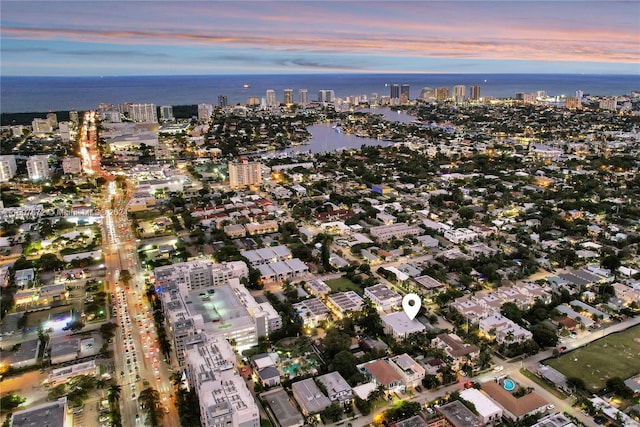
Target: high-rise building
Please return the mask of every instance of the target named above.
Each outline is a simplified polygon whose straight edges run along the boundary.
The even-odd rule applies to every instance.
[[[52,112],[49,112],[46,117],[50,124],[52,129],[56,129],[58,125],[58,121],[56,113]]]
[[[436,100],[441,101],[448,100],[450,97],[450,88],[448,87],[440,87],[435,89],[435,96]]]
[[[614,111],[618,110],[617,109],[617,99],[615,98],[604,98],[606,99],[601,99],[599,103],[599,108],[602,109]]]
[[[399,101],[400,95],[400,85],[398,84],[392,84],[390,87],[390,98],[392,103],[397,102]]]
[[[53,129],[49,120],[40,118],[34,118],[32,122],[32,130],[34,134],[52,133]]]
[[[218,106],[222,108],[224,108],[228,106],[228,99],[226,95],[222,95],[222,94],[218,96]]]
[[[294,103],[293,98],[293,89],[284,89],[284,93],[283,100],[285,105],[291,105]]]
[[[406,96],[407,100],[411,99],[410,96],[410,85],[406,84],[402,84],[400,90],[400,94],[401,96],[404,95]]]
[[[200,425],[207,427],[228,426],[255,427],[260,427],[260,412],[252,394],[243,378],[234,367],[235,354],[232,348],[224,337],[207,337],[206,340],[189,344],[185,349],[187,378],[191,389],[195,391],[199,402],[201,418]]]
[[[30,180],[35,181],[45,179],[50,176],[50,171],[48,165],[48,155],[36,155],[28,158],[26,164],[28,176]]]
[[[0,182],[6,182],[14,177],[17,169],[16,164],[15,155],[2,155],[0,158]]]
[[[208,122],[210,120],[214,110],[214,108],[212,104],[208,104],[202,103],[203,104],[198,104],[198,121],[204,122]]]
[[[59,131],[62,142],[70,142],[71,138],[70,127],[70,122],[60,122],[59,125]]]
[[[131,120],[135,122],[146,122],[157,123],[158,121],[156,108],[155,104],[129,104],[129,111]]]
[[[308,93],[307,89],[299,89],[298,95],[299,101],[297,102],[301,105],[307,105],[308,103]]]
[[[567,97],[565,100],[565,107],[569,109],[574,109],[581,108],[581,104],[582,98],[574,97]]]
[[[69,113],[69,119],[76,127],[79,123],[79,116],[77,111],[75,110],[70,110]]]
[[[260,99],[261,98],[254,96],[247,98],[247,105],[250,106],[259,106],[260,104]]]
[[[576,98],[578,98],[582,99],[584,96],[584,92],[581,90],[576,90],[575,94]]]
[[[457,85],[453,87],[453,97],[456,103],[457,102],[462,102],[465,100],[466,88],[464,85]]]
[[[427,102],[435,100],[435,91],[433,88],[429,87],[423,87],[421,91],[419,97],[420,100],[427,101]]]
[[[474,101],[478,101],[480,98],[481,97],[480,92],[480,86],[478,85],[471,85],[470,90],[470,99]]]
[[[261,163],[257,162],[249,162],[245,157],[239,162],[228,162],[228,171],[230,186],[233,189],[256,185],[260,185],[262,177],[261,170]]]
[[[275,90],[270,89],[266,91],[266,106],[269,107],[273,107],[278,106]]]
[[[334,102],[335,98],[335,92],[332,90],[319,90],[318,95],[318,102],[323,103],[330,103]]]
[[[171,105],[165,105],[160,107],[160,112],[161,120],[164,121],[173,121],[174,119],[173,110]]]

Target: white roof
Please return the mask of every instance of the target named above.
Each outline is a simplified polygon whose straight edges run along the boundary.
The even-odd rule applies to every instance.
[[[467,401],[473,403],[477,411],[483,418],[487,418],[496,414],[502,414],[502,410],[488,397],[478,390],[473,388],[469,388],[464,390],[460,392],[460,397]]]

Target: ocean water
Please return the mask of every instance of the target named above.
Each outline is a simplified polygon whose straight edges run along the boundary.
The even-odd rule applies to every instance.
[[[334,90],[337,97],[342,97],[376,93],[381,96],[390,94],[390,84],[410,84],[410,98],[416,98],[423,87],[466,85],[468,94],[470,85],[477,84],[481,86],[481,96],[512,97],[518,92],[546,91],[548,95],[574,95],[577,90],[593,95],[622,95],[634,90],[640,90],[640,75],[498,74],[297,74],[293,75],[225,75],[203,76],[114,76],[92,77],[31,77],[3,76],[0,81],[0,112],[10,112],[55,111],[72,109],[83,110],[96,108],[98,103],[153,103],[157,105],[180,105],[204,103],[218,104],[218,95],[226,95],[230,104],[245,103],[250,96],[264,97],[267,89],[275,89],[278,101],[282,101],[284,88],[294,89],[294,100],[298,101],[298,89],[306,87],[310,101],[316,100],[319,89]]]

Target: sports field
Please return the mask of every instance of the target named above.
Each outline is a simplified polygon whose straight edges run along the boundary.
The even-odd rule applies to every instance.
[[[584,347],[563,355],[555,359],[547,359],[545,363],[561,372],[568,377],[577,377],[583,379],[589,391],[597,391],[605,387],[607,379],[618,376],[624,380],[640,372],[640,324],[623,332],[613,334],[593,342]]]

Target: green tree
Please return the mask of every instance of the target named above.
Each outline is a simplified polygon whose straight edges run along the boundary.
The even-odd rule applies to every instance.
[[[501,310],[501,314],[507,318],[518,324],[522,324],[523,313],[515,303],[511,302],[507,302],[502,305]]]
[[[120,276],[119,277],[125,285],[126,286],[128,286],[132,278],[132,275],[129,270],[125,269],[120,272]]]
[[[156,390],[150,387],[141,391],[138,399],[144,407],[144,410],[147,415],[147,422],[151,427],[159,426],[164,416],[163,407],[160,398],[160,393]]]
[[[11,411],[26,401],[26,398],[20,396],[15,393],[10,393],[0,398],[0,408],[3,412],[6,411]]]
[[[347,350],[344,350],[337,353],[331,360],[330,365],[332,369],[338,371],[346,380],[358,372],[357,367],[356,369],[357,360],[351,352]]]
[[[538,324],[531,327],[530,330],[533,336],[533,340],[541,347],[551,347],[556,345],[558,341],[558,337],[556,332],[546,327],[542,324]]]
[[[634,393],[632,389],[627,386],[624,382],[624,380],[619,377],[612,377],[607,380],[606,383],[607,390],[624,399],[629,399],[633,397]]]
[[[327,423],[327,421],[335,423],[341,419],[344,412],[342,406],[336,403],[334,403],[319,413],[324,422]]]
[[[39,268],[44,271],[52,271],[64,268],[64,262],[58,258],[55,254],[50,253],[46,253],[41,256],[37,263]]]

